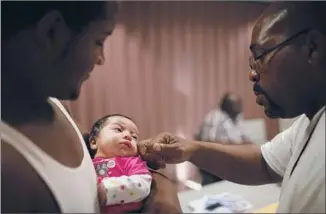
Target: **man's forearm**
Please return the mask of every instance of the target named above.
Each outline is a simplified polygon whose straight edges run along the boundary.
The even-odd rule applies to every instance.
[[[144,213],[159,213],[157,214],[164,213],[182,213],[182,212],[178,197],[178,193],[176,184],[164,175],[163,175],[155,170],[153,172],[151,169],[151,171],[153,178],[152,186],[150,196],[147,198],[142,211]]]
[[[214,174],[224,179],[241,184],[254,185],[264,184],[272,182],[263,166],[262,161],[261,152],[259,146],[252,144],[235,145],[201,142],[188,142],[194,144],[195,149],[190,159],[190,161],[198,167]]]

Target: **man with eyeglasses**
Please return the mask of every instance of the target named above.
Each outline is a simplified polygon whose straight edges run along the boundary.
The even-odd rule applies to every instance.
[[[279,200],[278,213],[325,213],[325,115],[326,93],[326,2],[276,2],[271,5],[258,20],[253,30],[250,48],[252,55],[250,62],[251,69],[250,76],[257,103],[264,107],[265,114],[272,118],[291,118],[301,115],[291,127],[278,135],[273,139],[260,147],[253,144],[238,145],[198,142],[184,139],[165,133],[145,142],[139,149],[144,158],[162,167],[167,163],[177,163],[188,161],[220,177],[240,184],[253,185],[282,182],[282,190]],[[257,193],[257,197],[261,194],[270,194],[266,193]]]

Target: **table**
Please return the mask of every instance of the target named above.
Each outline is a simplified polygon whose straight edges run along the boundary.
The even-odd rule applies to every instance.
[[[280,191],[280,187],[275,184],[262,185],[258,186],[252,186],[240,185],[232,182],[226,181],[221,181],[216,183],[204,186],[200,191],[193,190],[189,190],[178,193],[180,203],[182,209],[184,213],[188,213],[192,211],[188,207],[189,202],[200,198],[206,195],[223,193],[224,192],[228,192],[233,193],[239,195],[249,202],[253,205],[252,209],[248,212],[252,212],[278,202]]]

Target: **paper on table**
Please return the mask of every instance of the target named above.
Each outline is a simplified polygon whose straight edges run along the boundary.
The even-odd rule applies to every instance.
[[[241,196],[225,192],[225,193],[214,195],[207,195],[197,200],[193,201],[189,203],[189,207],[193,212],[194,213],[204,213],[202,212],[209,213],[233,213],[231,212],[237,213],[244,212],[252,208],[252,206],[248,201],[244,200]]]

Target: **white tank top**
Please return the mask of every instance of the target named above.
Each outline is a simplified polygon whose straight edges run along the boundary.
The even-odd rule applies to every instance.
[[[83,147],[84,157],[80,165],[76,168],[70,168],[58,162],[34,144],[25,136],[1,120],[1,138],[10,145],[22,155],[36,171],[46,184],[52,193],[62,213],[99,213],[99,206],[97,196],[97,185],[96,174],[86,146],[79,130],[74,122],[61,103],[56,98],[49,98],[49,102],[54,103],[55,106],[59,108],[71,124],[77,133],[78,136]]]

